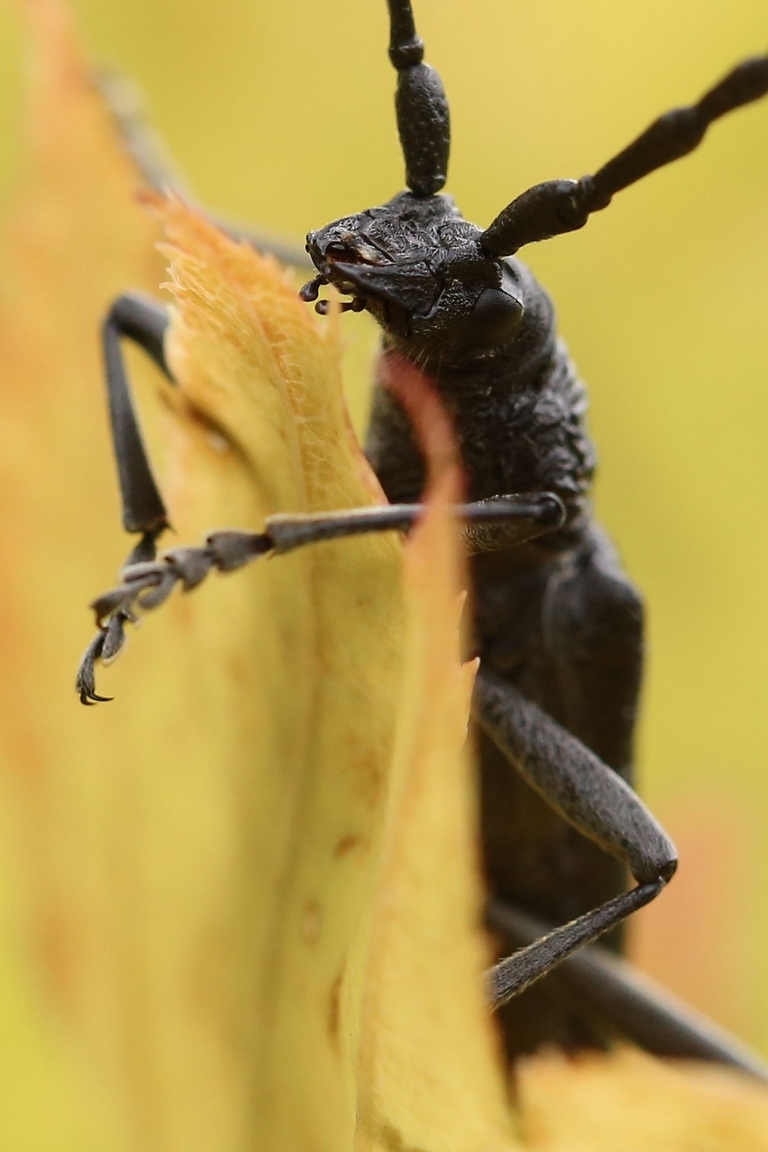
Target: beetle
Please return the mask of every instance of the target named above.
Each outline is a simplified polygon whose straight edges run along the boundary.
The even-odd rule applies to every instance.
[[[566,960],[576,949],[608,933],[616,950],[625,918],[660,893],[677,864],[675,847],[630,786],[632,741],[642,662],[642,605],[588,504],[595,459],[584,423],[585,391],[558,336],[550,299],[516,255],[523,246],[581,228],[621,190],[697,147],[708,127],[721,116],[768,93],[768,56],[757,56],[735,67],[694,105],[664,114],[626,148],[588,177],[537,184],[511,201],[485,230],[467,222],[444,192],[450,137],[448,106],[438,74],[425,63],[409,0],[389,0],[391,61],[398,75],[397,116],[408,189],[381,205],[310,232],[306,245],[316,273],[301,292],[309,303],[329,284],[349,298],[344,307],[371,312],[385,335],[366,450],[392,507],[308,518],[270,517],[262,534],[217,533],[200,549],[180,549],[155,562],[156,541],[168,522],[141,440],[119,345],[124,336],[136,342],[164,369],[165,312],[133,295],[116,300],[103,325],[107,380],[126,530],[141,534],[119,587],[95,602],[102,626],[82,663],[77,683],[84,703],[96,702],[94,663],[117,653],[134,606],[156,607],[179,580],[191,588],[214,567],[229,571],[262,554],[359,532],[408,528],[419,514],[418,500],[425,478],[423,461],[393,387],[417,378],[434,386],[453,418],[468,479],[468,503],[460,508],[475,592],[474,637],[481,663],[473,705],[480,751],[484,844],[491,891],[489,921],[518,950],[495,966],[489,978],[492,999],[502,1010],[509,1055],[555,1041],[567,1048],[602,1045],[616,1029],[656,1051],[724,1060],[760,1073],[759,1062],[728,1039],[639,987],[619,965],[598,954]],[[624,892],[626,868],[636,885]]]

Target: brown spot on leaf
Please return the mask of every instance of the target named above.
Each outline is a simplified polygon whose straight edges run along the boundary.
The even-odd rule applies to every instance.
[[[77,961],[77,945],[78,935],[71,918],[52,901],[43,910],[37,923],[36,942],[37,956],[48,982],[48,989],[60,1010],[73,1011],[75,1004]]]
[[[340,1010],[340,1002],[342,979],[342,972],[340,971],[332,983],[329,995],[328,1026],[328,1032],[334,1047],[338,1048],[339,1036]]]
[[[341,858],[347,855],[361,844],[361,836],[354,834],[341,838],[337,843],[334,850],[334,857]]]
[[[321,929],[321,912],[320,907],[316,901],[310,901],[305,904],[303,914],[301,928],[302,939],[308,944],[315,944],[319,938]]]
[[[359,798],[368,807],[375,809],[382,801],[384,785],[384,778],[379,758],[374,751],[360,752],[354,759],[354,776],[352,786],[353,794]]]

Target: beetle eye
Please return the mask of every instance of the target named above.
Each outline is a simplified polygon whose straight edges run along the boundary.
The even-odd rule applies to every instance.
[[[468,330],[476,344],[485,345],[501,344],[511,339],[520,325],[524,311],[523,306],[519,300],[500,289],[487,288],[479,295],[471,315],[471,324]]]

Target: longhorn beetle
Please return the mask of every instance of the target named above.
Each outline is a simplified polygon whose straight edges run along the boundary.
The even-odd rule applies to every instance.
[[[523,191],[484,230],[465,220],[444,193],[449,148],[449,108],[438,73],[425,63],[409,0],[387,0],[390,20],[389,58],[397,73],[396,113],[408,188],[383,204],[308,233],[307,248],[315,273],[300,295],[324,312],[321,290],[330,285],[347,298],[342,308],[372,313],[383,333],[366,451],[392,506],[303,517],[271,517],[263,533],[217,532],[200,548],[177,549],[156,560],[156,541],[167,526],[167,516],[142,444],[121,352],[121,337],[138,343],[170,377],[162,349],[168,314],[159,306],[131,294],[115,301],[102,328],[108,393],[126,531],[140,534],[118,586],[94,603],[100,627],[81,664],[77,684],[83,703],[96,703],[95,663],[118,653],[134,610],[158,606],[179,581],[190,590],[213,569],[232,570],[267,552],[280,553],[324,539],[410,527],[418,516],[425,464],[391,384],[419,377],[436,389],[454,421],[467,477],[469,503],[459,507],[474,589],[474,646],[481,660],[473,702],[480,761],[485,862],[490,884],[489,921],[513,951],[489,973],[490,1000],[500,1009],[509,1056],[551,1041],[569,1048],[603,1045],[618,1032],[657,1052],[720,1060],[766,1076],[759,1060],[713,1026],[644,986],[606,949],[571,955],[601,937],[613,953],[620,951],[622,924],[631,913],[651,901],[672,877],[677,863],[675,847],[631,787],[632,740],[641,675],[642,607],[588,501],[595,459],[584,424],[585,391],[556,331],[550,299],[515,255],[523,246],[581,228],[621,190],[696,148],[715,119],[768,93],[768,55],[741,62],[693,105],[667,112],[597,171],[578,180],[551,180]]]

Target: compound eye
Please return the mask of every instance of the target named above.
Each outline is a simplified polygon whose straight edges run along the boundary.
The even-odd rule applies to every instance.
[[[486,288],[480,295],[475,304],[468,327],[471,336],[478,345],[498,345],[508,341],[513,337],[520,325],[524,311],[522,302],[500,289]]]

